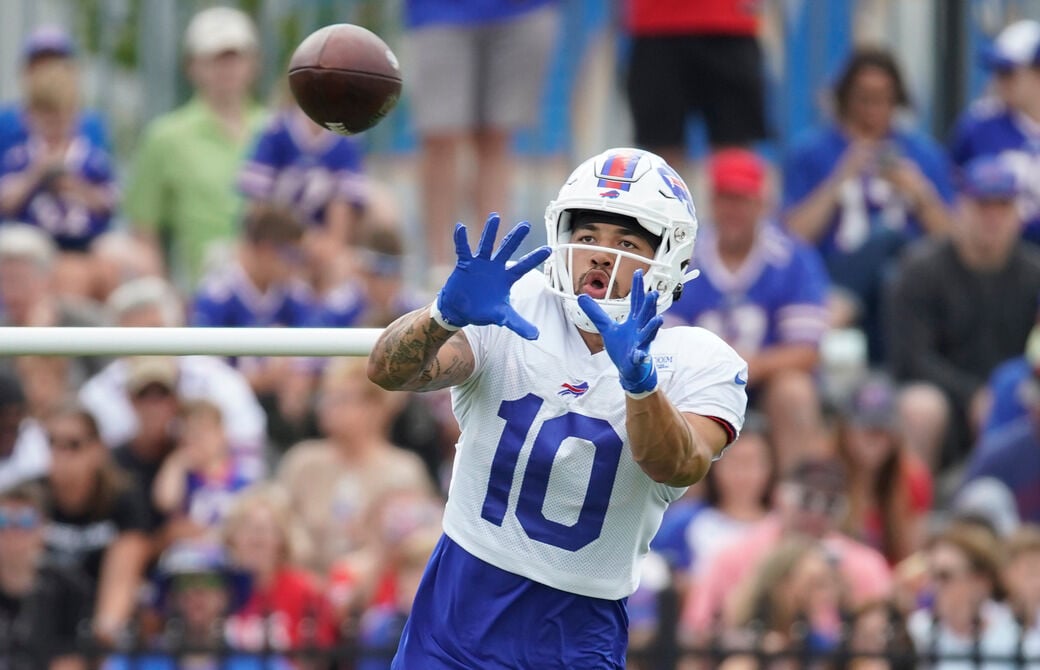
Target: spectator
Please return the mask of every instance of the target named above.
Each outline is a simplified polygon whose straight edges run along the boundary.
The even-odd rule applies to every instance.
[[[36,73],[44,66],[48,67],[56,61],[73,70],[76,66],[77,49],[72,37],[60,26],[44,25],[34,29],[25,41],[22,48],[21,85],[24,93]],[[26,121],[25,101],[23,100],[0,107],[0,157],[13,146],[22,143],[28,138],[29,130]],[[110,150],[108,132],[103,117],[95,111],[83,110],[78,117],[78,134],[87,138],[92,145]]]
[[[727,450],[725,457],[712,466],[704,481],[702,505],[680,507],[671,506],[672,514],[667,513],[650,548],[663,556],[678,573],[694,573],[698,567],[707,564],[718,550],[741,537],[769,513],[778,473],[775,450],[766,433],[766,425],[760,416],[751,414],[746,417],[740,436]]]
[[[845,588],[823,544],[803,538],[794,538],[784,542],[765,556],[750,579],[739,586],[724,615],[725,625],[723,646],[733,645],[740,650],[753,647],[767,654],[802,649],[811,654],[826,653],[836,649],[841,631],[842,616],[845,609]],[[748,655],[735,655],[721,663],[721,670],[752,670],[760,667],[758,659]],[[804,667],[805,661],[796,657],[775,660],[769,667],[778,669]],[[808,668],[825,667],[817,663],[809,663]]]
[[[398,644],[426,565],[437,543],[440,533],[439,528],[424,528],[411,533],[402,540],[392,558],[389,568],[393,573],[396,590],[392,602],[372,606],[363,613],[360,622],[359,641],[362,657],[357,670],[390,670],[392,653]]]
[[[223,530],[224,545],[234,566],[249,575],[252,587],[248,600],[234,612],[229,621],[229,642],[233,647],[253,651],[264,649],[287,651],[314,645],[331,645],[335,634],[330,610],[324,595],[309,574],[298,568],[300,557],[300,540],[287,495],[278,485],[262,483],[244,491],[236,499],[225,519]]]
[[[220,408],[207,400],[194,400],[184,404],[180,410],[178,443],[174,450],[164,461],[154,481],[151,496],[156,509],[179,524],[178,537],[192,537],[215,533],[222,523],[237,493],[257,480],[257,473],[236,459],[230,450]]]
[[[334,134],[311,120],[293,101],[283,83],[282,98],[286,102],[260,135],[239,176],[238,187],[251,204],[271,203],[290,208],[306,228],[305,238],[311,247],[330,255],[343,254],[348,243],[356,243],[361,210],[365,202],[366,182],[363,172],[363,148],[357,139]]]
[[[206,327],[262,327],[273,326],[300,327],[316,325],[319,318],[318,303],[310,288],[295,275],[303,266],[300,245],[303,228],[291,210],[273,205],[259,205],[252,208],[244,220],[242,239],[234,259],[205,277],[195,298],[190,319],[191,325]],[[232,362],[246,377],[268,415],[270,436],[283,448],[299,437],[302,432],[314,380],[313,367],[300,359],[241,357]]]
[[[1029,241],[1040,244],[1040,165],[1037,161],[1035,124],[1040,123],[1040,21],[1025,19],[1008,25],[998,34],[989,51],[984,54],[984,63],[993,72],[996,95],[974,103],[964,112],[953,131],[950,146],[951,158],[961,170],[974,159],[984,155],[1002,155],[1012,167],[1022,186],[1018,203],[1023,223],[1023,237]]]
[[[29,416],[39,418],[47,415],[52,408],[67,398],[72,389],[79,381],[73,373],[74,365],[70,357],[23,355],[14,358],[14,368],[17,375],[23,382]]]
[[[251,458],[256,467],[263,469],[263,450],[266,443],[266,417],[246,379],[222,359],[208,356],[184,356],[176,358],[178,373],[177,393],[183,400],[208,399],[221,407],[231,446],[239,456]],[[80,400],[97,419],[104,441],[108,444],[118,445],[128,442],[140,428],[126,387],[130,365],[127,359],[118,359],[82,385],[79,394]],[[146,277],[126,283],[111,295],[107,305],[115,325],[127,327],[173,327],[183,325],[183,311],[179,297],[168,283],[157,277]]]
[[[785,224],[790,231],[818,248],[837,289],[834,321],[841,326],[857,325],[867,333],[871,361],[883,360],[880,303],[883,277],[905,242],[925,235],[942,238],[948,229],[953,192],[947,159],[938,145],[928,137],[897,126],[897,112],[911,104],[899,69],[891,53],[872,47],[860,47],[850,56],[833,88],[835,121],[798,140],[785,160],[783,204]]]
[[[368,379],[365,359],[338,359],[324,370],[318,404],[319,420],[324,438],[297,444],[288,451],[280,464],[278,478],[290,495],[295,512],[312,543],[314,567],[325,573],[335,560],[361,548],[371,539],[364,522],[373,503],[391,491],[402,489],[432,494],[431,482],[420,459],[389,442],[390,423],[400,406],[399,397],[378,387]]]
[[[713,154],[709,164],[712,184],[712,225],[701,227],[692,262],[702,274],[669,310],[667,316],[685,325],[703,326],[719,335],[749,363],[747,383],[753,404],[759,404],[766,414],[783,464],[796,459],[820,430],[819,401],[813,376],[819,361],[819,343],[827,327],[826,298],[828,280],[817,253],[786,235],[769,222],[765,164],[754,154],[744,149],[730,149]]]
[[[888,596],[891,585],[891,575],[884,559],[877,551],[838,532],[846,510],[846,475],[840,461],[816,458],[802,460],[783,476],[776,490],[775,512],[752,528],[745,536],[717,551],[711,561],[699,567],[683,612],[680,632],[684,638],[701,639],[710,632],[712,624],[722,612],[736,585],[751,575],[761,560],[785,539],[796,535],[820,540],[834,559],[849,587],[850,606],[855,607],[870,599]]]
[[[137,424],[136,432],[127,442],[113,449],[112,458],[131,477],[141,497],[149,502],[149,532],[153,533],[165,524],[168,515],[154,504],[152,493],[154,482],[164,462],[176,446],[179,401],[177,390],[179,373],[176,360],[172,357],[136,357],[127,359],[129,369],[126,388]]]
[[[757,37],[759,29],[758,4],[736,0],[627,0],[626,5],[626,28],[632,39],[627,78],[627,96],[634,123],[636,144],[659,155],[678,170],[685,163],[687,119],[693,113],[700,114],[706,125],[711,147],[745,146],[766,138],[764,61]]]
[[[1009,594],[1009,599],[1018,620],[1024,628],[1024,653],[1034,660],[1040,659],[1040,526],[1028,524],[1015,531],[1006,541],[1004,548],[1004,558],[1003,575]]]
[[[252,20],[240,10],[227,7],[212,7],[195,14],[183,35],[188,74],[195,94],[189,103],[150,123],[139,145],[125,199],[126,214],[136,228],[146,232],[163,252],[178,285],[192,287],[202,274],[207,252],[231,239],[242,203],[234,187],[238,171],[255,135],[265,122],[265,112],[250,98],[250,90],[258,72],[258,40]]]
[[[129,623],[145,566],[150,557],[150,543],[146,532],[148,521],[146,504],[110,457],[107,447],[101,442],[95,421],[89,413],[74,404],[66,404],[53,411],[45,423],[51,450],[51,466],[48,479],[52,505],[46,539],[48,552],[55,561],[82,569],[90,582],[94,634],[104,642],[112,643]]]
[[[1002,602],[1004,591],[1000,574],[999,547],[995,546],[988,534],[976,528],[961,526],[953,526],[931,539],[927,549],[928,570],[933,591],[933,605],[919,609],[909,617],[908,626],[918,654],[999,656],[1011,660],[1021,632],[1009,609]],[[940,660],[930,666],[942,670],[964,667],[964,660]],[[986,663],[985,668],[1015,668],[1014,662]]]
[[[982,157],[965,168],[956,224],[950,238],[923,245],[904,258],[890,286],[887,336],[891,365],[897,380],[929,381],[947,394],[953,410],[949,444],[941,464],[947,466],[964,458],[978,425],[979,402],[986,377],[999,363],[1024,351],[1026,339],[1035,321],[1037,298],[1040,293],[1040,253],[1019,239],[1020,221],[1013,202],[1020,189],[1007,163],[999,157]]]
[[[58,291],[65,293],[88,295],[93,266],[89,251],[90,242],[109,227],[116,201],[114,167],[108,153],[78,133],[77,123],[80,105],[77,73],[69,63],[55,61],[41,66],[32,76],[27,94],[27,122],[29,134],[25,141],[9,148],[0,158],[0,216],[40,227],[53,238],[61,252],[56,269]]]
[[[886,600],[875,600],[864,604],[852,612],[849,627],[849,639],[848,650],[852,657],[847,664],[837,666],[840,670],[913,670],[918,667],[913,641],[910,637],[905,616],[894,602]],[[857,657],[858,652],[866,655]]]
[[[91,253],[95,260],[95,276],[93,280],[93,297],[103,304],[124,283],[144,277],[164,277],[165,273],[162,259],[157,249],[140,236],[126,230],[111,230],[95,238],[91,246]]]
[[[1008,487],[1014,496],[1021,520],[1040,524],[1040,379],[1030,378],[1024,388],[1022,401],[1027,409],[1027,415],[1016,420],[1002,429],[982,439],[975,447],[969,458],[964,482],[971,482],[980,478],[993,477]]]
[[[39,229],[25,224],[5,224],[0,227],[0,306],[2,310],[2,326],[54,326],[87,327],[103,325],[99,307],[91,301],[66,295],[59,295],[55,290],[54,266],[57,253],[53,241]],[[104,367],[109,362],[106,357],[85,356],[74,359],[70,382],[75,384]],[[0,365],[10,365],[9,361]]]
[[[22,385],[17,376],[7,372],[0,372],[0,492],[24,482],[34,480],[46,475],[50,465],[50,454],[48,449],[46,436],[37,420],[28,416],[25,396]]]
[[[45,560],[44,531],[46,524],[46,506],[44,490],[38,483],[23,483],[0,494],[0,648],[4,657],[0,662],[6,670],[86,670],[86,661],[78,652],[81,626],[90,616],[87,584],[84,576],[74,569],[55,566]]]
[[[1010,359],[1000,364],[990,376],[986,388],[987,400],[986,404],[985,421],[981,429],[980,438],[984,439],[1000,431],[1003,427],[1028,414],[1028,408],[1025,402],[1029,397],[1030,388],[1034,380],[1040,378],[1040,318],[1027,339],[1025,354]]]
[[[223,670],[293,670],[294,666],[286,660],[277,656],[265,658],[255,655],[229,653],[225,650],[224,621],[235,606],[235,596],[241,589],[235,576],[226,564],[219,547],[181,542],[170,547],[160,558],[158,571],[160,576],[161,600],[166,629],[160,645],[165,650],[134,655],[115,654],[106,661],[103,670],[176,670],[180,668],[219,668]]]
[[[406,87],[410,92],[414,122],[420,138],[419,180],[425,238],[426,266],[436,272],[449,270],[454,261],[447,234],[455,220],[463,220],[462,203],[472,199],[475,212],[507,212],[510,202],[513,162],[511,146],[513,131],[536,120],[543,81],[556,40],[559,0],[519,0],[503,4],[481,0],[408,0],[404,4],[408,45],[412,56]],[[471,147],[475,159],[471,179],[462,179],[462,152]]]
[[[845,530],[851,536],[878,550],[893,565],[915,552],[924,544],[925,528],[933,497],[932,474],[920,459],[906,448],[898,422],[895,387],[885,377],[875,376],[867,379],[855,389],[844,417],[842,435],[838,442],[838,450],[849,478],[849,512]]]

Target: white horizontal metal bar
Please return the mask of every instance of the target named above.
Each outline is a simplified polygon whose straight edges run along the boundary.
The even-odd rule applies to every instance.
[[[244,355],[271,356],[367,356],[383,329],[375,328],[133,328],[111,327],[0,327],[0,356],[17,355],[119,356],[124,355],[205,355],[235,356]]]

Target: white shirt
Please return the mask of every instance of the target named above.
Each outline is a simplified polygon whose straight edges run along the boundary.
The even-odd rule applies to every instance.
[[[615,600],[630,595],[637,587],[640,560],[646,553],[666,507],[686,490],[655,482],[633,461],[626,429],[625,395],[618,380],[618,371],[605,351],[592,355],[565,313],[560,299],[544,289],[544,284],[523,279],[510,296],[515,309],[541,331],[538,340],[527,341],[505,328],[494,326],[464,328],[475,359],[475,372],[466,382],[452,389],[453,407],[461,429],[444,521],[444,532],[467,551],[490,564],[555,588],[586,596]],[[663,328],[650,348],[658,371],[659,388],[680,411],[715,417],[740,431],[746,404],[747,364],[721,339],[702,328]]]
[[[975,644],[974,640],[960,636],[940,623],[936,629],[931,610],[921,609],[911,614],[908,620],[908,629],[919,654],[934,652],[940,655],[965,655],[966,660],[951,661],[941,661],[929,666],[935,670],[1004,670],[1018,667],[1014,662],[985,662],[977,666],[970,660]],[[982,657],[996,656],[1012,659],[1016,653],[1020,634],[1020,628],[1007,606],[988,600],[981,608],[982,628],[979,641],[979,651]]]
[[[50,464],[50,455],[48,441],[43,429],[35,419],[27,418],[21,422],[13,450],[9,457],[0,459],[0,491],[11,488],[23,482],[39,478],[47,474]]]

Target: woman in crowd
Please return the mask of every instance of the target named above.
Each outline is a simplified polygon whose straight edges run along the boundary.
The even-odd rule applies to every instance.
[[[722,670],[742,670],[756,668],[775,670],[827,667],[817,656],[835,651],[839,643],[846,588],[822,544],[810,540],[797,538],[786,541],[768,554],[759,566],[751,580],[742,585],[727,604],[724,620],[723,647],[738,653],[721,663]],[[741,653],[748,651],[773,656],[761,664],[755,654]]]
[[[330,646],[335,638],[335,631],[327,602],[317,582],[306,572],[298,567],[304,541],[298,533],[287,495],[280,486],[262,482],[239,493],[224,519],[223,542],[233,565],[251,579],[251,590],[248,600],[230,618],[228,626],[229,643],[237,649],[252,650],[269,649],[285,651],[313,646]]]
[[[63,403],[48,414],[44,423],[50,446],[51,466],[48,479],[52,504],[51,517],[47,532],[47,549],[53,560],[79,566],[90,579],[94,592],[94,626],[96,634],[104,641],[114,641],[130,621],[144,568],[151,557],[151,545],[147,533],[148,513],[145,501],[110,457],[109,448],[102,442],[93,416],[76,404]]]
[[[954,197],[947,157],[936,142],[925,135],[900,126],[898,113],[911,105],[897,62],[887,50],[863,46],[852,54],[836,80],[833,92],[834,120],[799,139],[786,158],[783,173],[783,217],[788,230],[820,249],[833,282],[843,291],[834,318],[843,325],[859,325],[867,331],[872,360],[880,360],[880,288],[885,269],[906,241],[925,235],[944,235],[949,224],[948,206]]]
[[[882,377],[870,377],[854,389],[838,442],[838,450],[848,474],[849,512],[845,530],[850,535],[877,549],[894,565],[922,547],[924,539],[925,525],[932,501],[933,481],[926,465],[905,447],[897,422],[896,390],[888,380]]]
[[[1020,641],[1020,629],[1010,609],[1003,604],[1004,588],[1000,573],[1000,546],[993,541],[993,536],[975,525],[955,524],[927,542],[926,551],[932,603],[912,613],[908,625],[918,654],[927,661],[930,656],[938,657],[930,668],[945,670],[966,667],[974,656],[999,657],[1004,661],[990,661],[975,666],[993,670],[1017,667],[1012,660]]]

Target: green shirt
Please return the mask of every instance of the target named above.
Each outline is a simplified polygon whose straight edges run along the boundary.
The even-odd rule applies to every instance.
[[[153,121],[146,130],[138,151],[125,195],[124,212],[135,225],[156,231],[173,246],[167,250],[174,278],[194,286],[199,278],[206,251],[212,242],[230,242],[235,237],[242,200],[236,188],[237,176],[247,151],[265,122],[266,112],[260,107],[252,104],[246,109],[247,131],[241,140],[231,137],[208,106],[195,97],[183,106]]]

